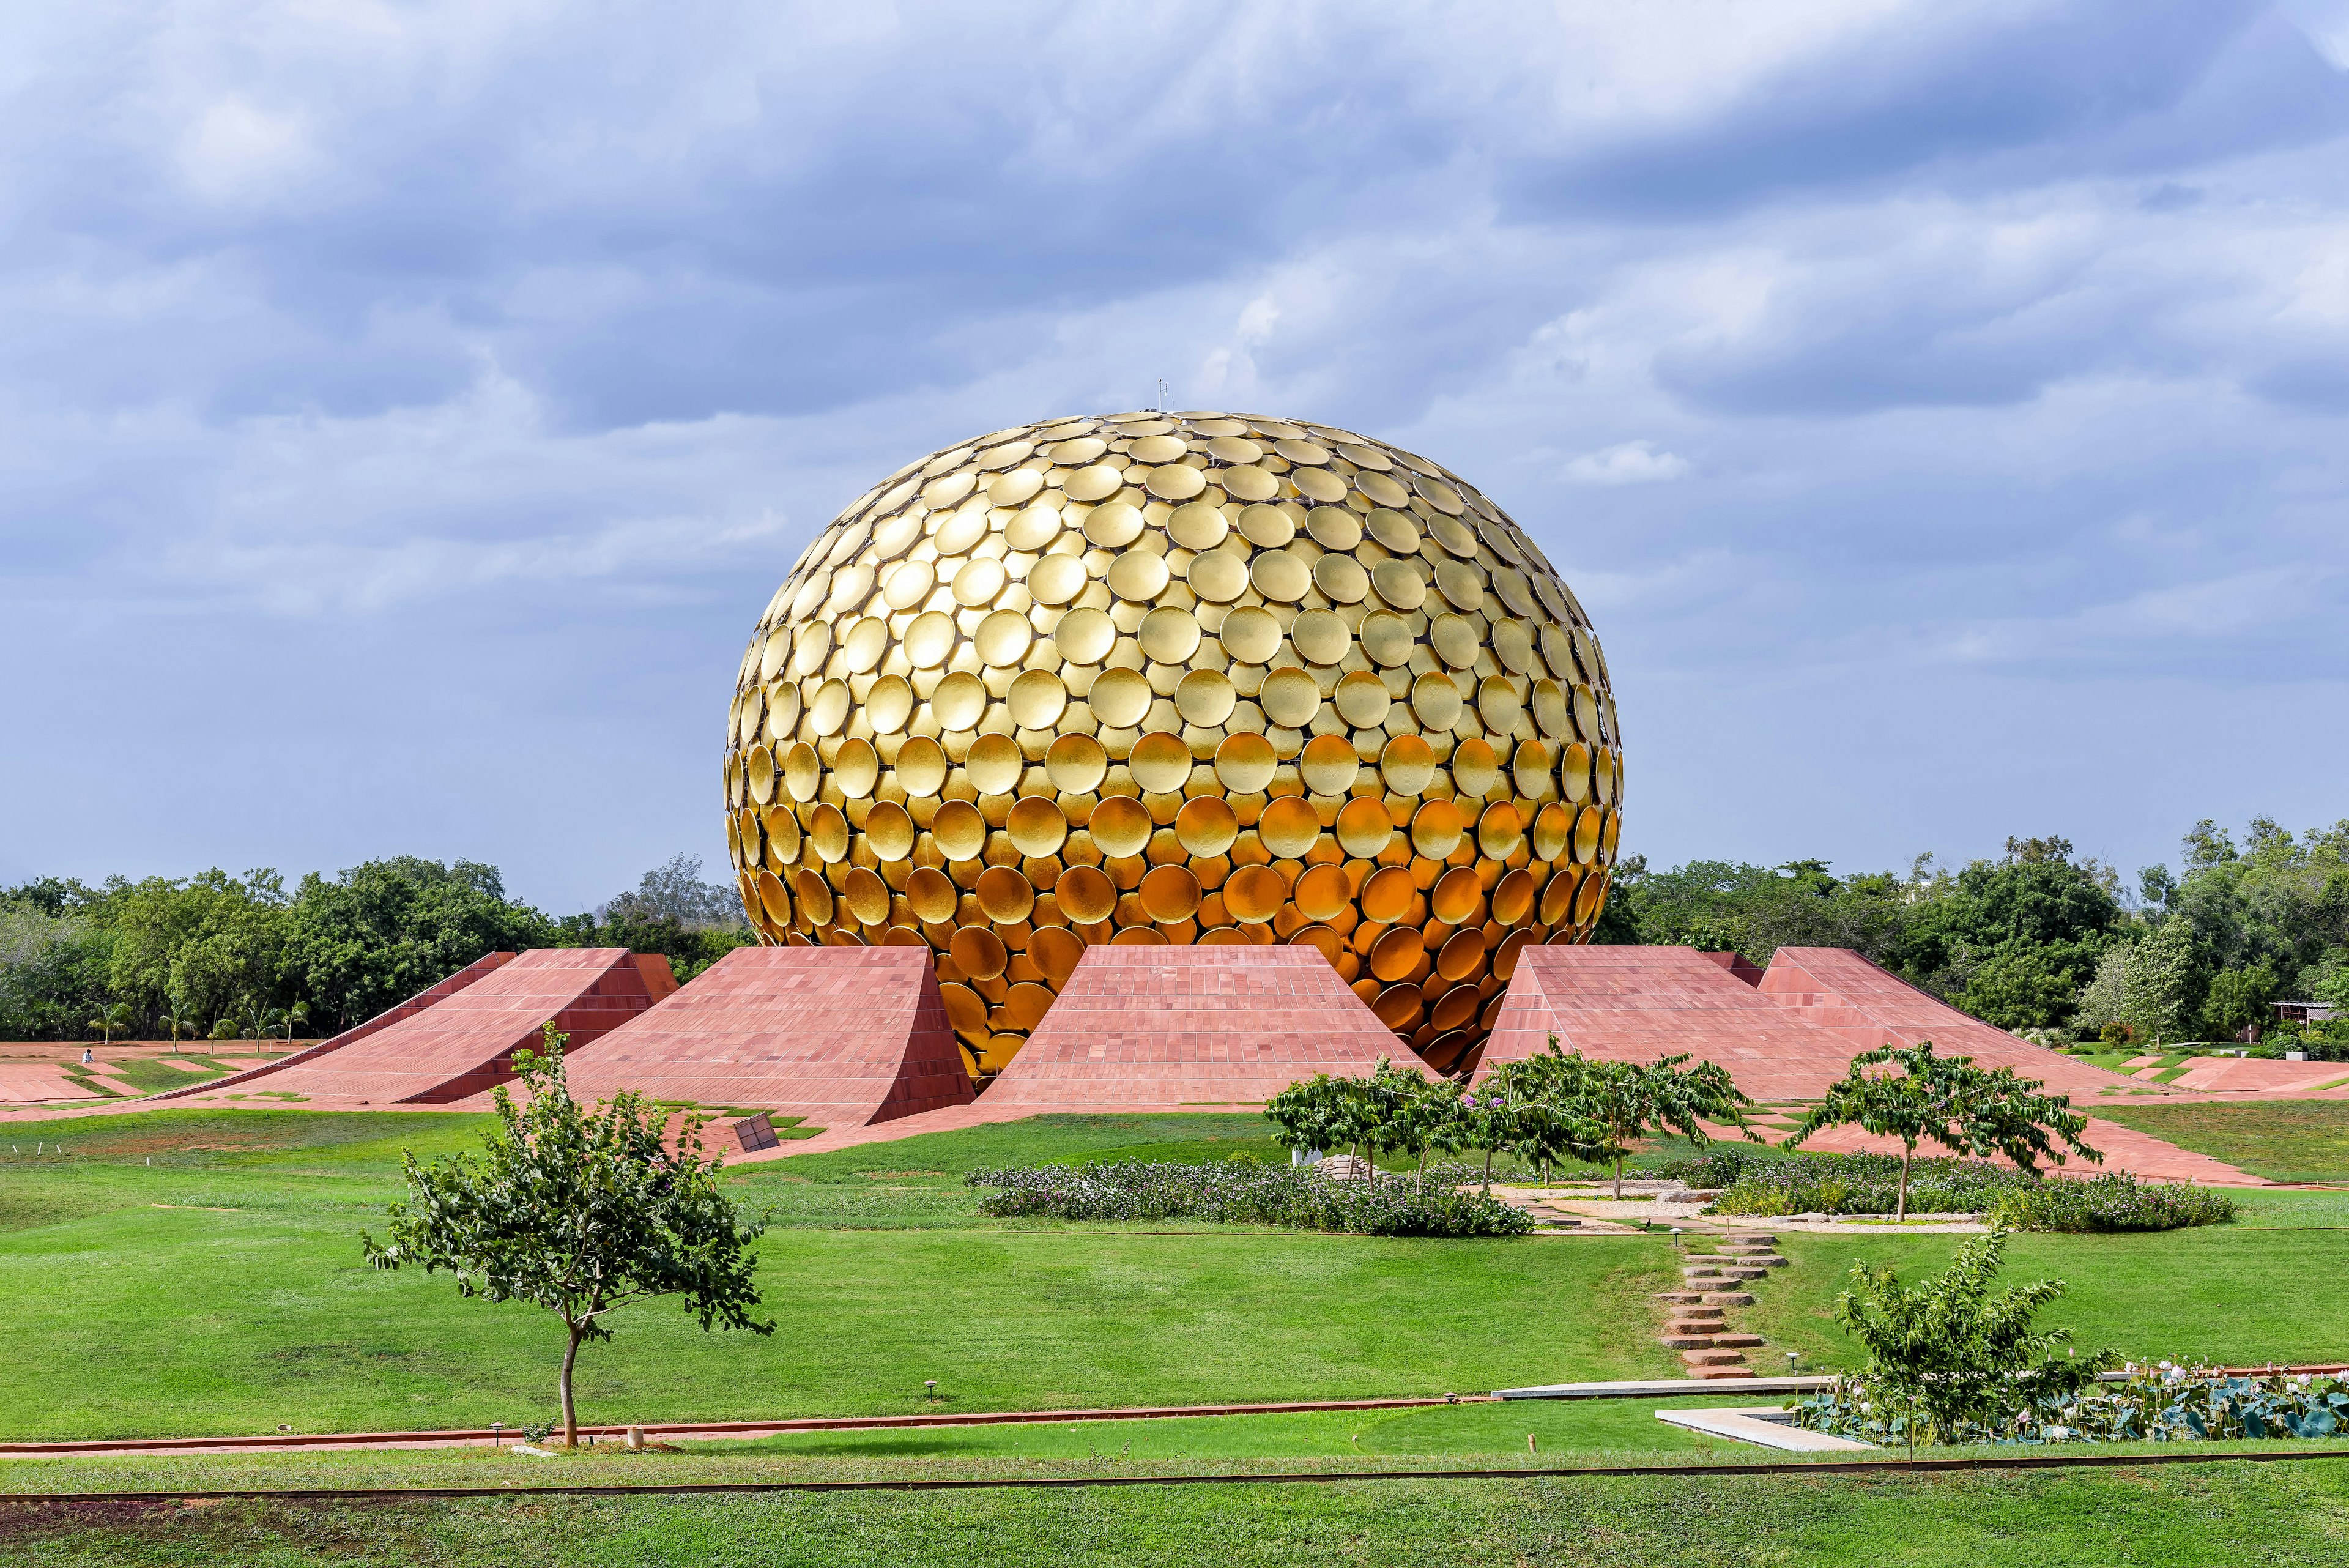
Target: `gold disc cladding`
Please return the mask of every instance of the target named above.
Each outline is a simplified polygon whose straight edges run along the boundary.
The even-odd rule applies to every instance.
[[[1284,796],[1267,803],[1256,826],[1260,841],[1268,851],[1278,858],[1299,859],[1308,853],[1319,839],[1322,829],[1319,815],[1310,804],[1297,796]],[[1336,912],[1333,909],[1329,914],[1318,915],[1314,919],[1330,919]],[[1323,867],[1315,870],[1330,870],[1336,867]]]
[[[951,880],[941,871],[934,867],[918,867],[908,877],[905,894],[909,906],[919,919],[930,924],[944,924],[954,918],[958,903],[957,891]]]
[[[932,711],[941,726],[947,731],[968,731],[974,729],[984,713],[988,699],[987,688],[978,677],[967,671],[957,671],[945,676],[934,689],[931,702]]]
[[[1117,468],[1097,464],[1078,471],[1069,475],[1061,488],[1068,500],[1083,503],[1100,502],[1117,493],[1124,484],[1123,472]]]
[[[944,663],[952,652],[958,633],[953,618],[942,611],[932,610],[919,615],[909,624],[900,641],[909,661],[916,670],[933,669]],[[1083,576],[1080,563],[1078,575]]]
[[[1060,735],[1048,749],[1043,764],[1054,788],[1069,794],[1085,794],[1097,789],[1106,774],[1108,761],[1106,750],[1092,735],[1075,733]]]
[[[1311,571],[1301,557],[1284,550],[1268,549],[1257,555],[1249,565],[1250,584],[1269,602],[1293,603],[1302,599],[1312,586]]]
[[[1478,847],[1481,854],[1493,860],[1505,860],[1515,852],[1524,836],[1522,821],[1514,805],[1507,802],[1496,802],[1486,808],[1477,821],[1476,828]]]
[[[1239,830],[1237,816],[1231,806],[1218,796],[1198,796],[1187,801],[1177,814],[1174,826],[1177,840],[1189,855],[1203,857],[1220,856],[1232,847]]]
[[[1337,918],[1350,904],[1350,892],[1343,868],[1336,865],[1322,865],[1308,868],[1299,878],[1294,890],[1294,898],[1299,912],[1311,920],[1324,921]],[[1324,953],[1334,961],[1334,953]]]
[[[1000,924],[1010,924],[1026,919],[1034,907],[1034,890],[1026,878],[1010,867],[989,867],[978,877],[974,891],[982,910],[989,919]]]
[[[1534,878],[1526,868],[1520,867],[1512,870],[1496,884],[1491,895],[1490,907],[1492,918],[1505,926],[1514,925],[1525,919],[1531,911],[1537,889]]]
[[[1024,857],[1033,859],[1056,855],[1065,844],[1069,830],[1068,819],[1057,802],[1045,797],[1030,795],[1015,802],[1007,817],[1006,833],[1013,846]]]
[[[812,869],[803,867],[793,874],[792,887],[800,907],[816,924],[830,924],[834,915],[833,892],[829,885]]]
[[[1463,702],[1457,687],[1446,675],[1433,671],[1419,677],[1413,684],[1410,705],[1421,722],[1433,730],[1450,730],[1456,723],[1462,711]]]
[[[1169,924],[1187,919],[1197,911],[1204,894],[1197,877],[1186,866],[1164,865],[1154,867],[1142,879],[1136,892],[1145,911],[1153,920]]]
[[[1398,556],[1409,556],[1417,554],[1421,541],[1419,530],[1408,516],[1396,510],[1381,508],[1371,511],[1364,524],[1371,538]]]
[[[1185,569],[1186,581],[1195,597],[1211,603],[1226,603],[1237,598],[1248,588],[1249,577],[1248,566],[1237,555],[1224,550],[1210,548],[1198,555]]]
[[[1217,634],[1226,654],[1241,663],[1261,665],[1268,662],[1278,652],[1283,635],[1280,623],[1270,612],[1259,607],[1241,607],[1227,613]],[[1245,566],[1239,568],[1240,580],[1245,583]]]
[[[1290,639],[1297,651],[1310,663],[1326,666],[1339,664],[1353,643],[1352,635],[1343,619],[1330,610],[1309,609],[1299,613],[1290,629]]]
[[[1460,795],[1465,798],[1480,798],[1489,794],[1498,782],[1500,771],[1497,757],[1490,744],[1479,737],[1462,742],[1455,749],[1451,763],[1454,782]]]
[[[876,804],[868,815],[863,832],[878,859],[892,863],[905,859],[915,846],[916,830],[911,817],[905,808],[894,802],[885,801]]]
[[[1365,616],[1356,634],[1367,657],[1375,664],[1388,669],[1408,663],[1414,645],[1414,639],[1409,623],[1401,617],[1384,610],[1376,610]]]
[[[948,943],[949,954],[959,968],[973,979],[984,981],[996,979],[1003,973],[1009,962],[1009,952],[1002,940],[993,931],[983,927],[964,927],[955,931]]]
[[[894,734],[904,728],[912,715],[916,700],[910,684],[900,676],[889,675],[878,679],[868,691],[863,711],[876,734]]]
[[[1343,795],[1353,787],[1361,763],[1354,745],[1341,736],[1323,735],[1306,742],[1299,755],[1299,774],[1311,792],[1327,796]]]
[[[997,732],[977,736],[966,755],[964,769],[973,787],[982,795],[1009,794],[1016,787],[1024,763],[1023,754],[1013,738]]]
[[[1342,506],[1321,506],[1309,510],[1306,521],[1307,531],[1316,542],[1330,552],[1351,552],[1359,546],[1362,536],[1361,524],[1352,512]]]
[[[1145,482],[1145,488],[1150,494],[1162,500],[1176,502],[1187,501],[1200,494],[1206,488],[1206,478],[1202,471],[1177,463],[1154,469]]]
[[[797,858],[800,853],[802,836],[798,822],[787,807],[779,805],[761,814],[770,847],[770,856],[779,866],[790,863]],[[750,846],[746,836],[745,847]]]
[[[1400,925],[1386,932],[1374,946],[1370,956],[1370,971],[1381,980],[1401,981],[1413,971],[1424,955],[1424,939],[1418,929]]]
[[[1342,604],[1357,604],[1368,596],[1371,587],[1369,574],[1351,556],[1333,553],[1322,556],[1312,567],[1313,583],[1331,601]]]
[[[983,662],[991,667],[1007,668],[1019,664],[1033,642],[1033,629],[1024,614],[1008,608],[996,610],[984,617],[973,636],[973,642]]]
[[[1340,810],[1333,826],[1338,842],[1350,857],[1371,860],[1385,848],[1395,832],[1392,819],[1381,800],[1357,797]]]
[[[1243,464],[1218,471],[1214,476],[1235,500],[1246,503],[1262,503],[1269,501],[1278,493],[1279,483],[1276,476],[1261,467]]]
[[[1005,531],[1006,544],[1013,550],[1024,552],[1040,552],[1057,536],[1061,527],[1061,514],[1056,508],[1049,504],[1029,506],[1010,521]]]
[[[1093,844],[1106,855],[1123,857],[1137,856],[1147,846],[1154,825],[1147,809],[1132,796],[1119,795],[1104,798],[1092,812],[1087,829]]]
[[[1361,897],[1364,919],[1380,923],[1390,923],[1399,919],[1407,912],[1416,890],[1409,870],[1401,867],[1387,867],[1376,871],[1364,882]]]
[[[1477,685],[1476,704],[1481,720],[1489,731],[1505,735],[1515,728],[1523,712],[1523,704],[1512,681],[1506,678],[1495,676],[1485,679]]]
[[[1531,834],[1531,852],[1534,858],[1547,862],[1557,860],[1568,847],[1573,829],[1573,814],[1561,805],[1553,802],[1542,806],[1536,816]]]
[[[1190,449],[1185,441],[1170,434],[1147,435],[1133,441],[1128,449],[1128,455],[1133,462],[1155,465],[1172,463],[1184,457]]]
[[[1133,742],[1127,763],[1136,784],[1150,794],[1167,794],[1180,792],[1191,778],[1193,761],[1189,746],[1178,736],[1160,732],[1143,735]]]
[[[1250,865],[1235,871],[1220,888],[1227,913],[1243,923],[1257,923],[1270,920],[1278,913],[1288,896],[1288,887],[1278,872],[1267,866]]]
[[[1346,722],[1356,730],[1374,728],[1383,723],[1393,700],[1384,682],[1377,676],[1358,670],[1347,675],[1338,682],[1331,700],[1332,705]]]
[[[1425,740],[1413,734],[1392,738],[1381,750],[1379,765],[1387,788],[1396,794],[1415,795],[1423,792],[1433,779],[1437,762],[1433,750]]]
[[[951,800],[942,805],[933,818],[930,833],[940,852],[952,861],[977,859],[984,847],[988,826],[978,808],[968,801]]]
[[[891,903],[890,889],[881,877],[868,867],[852,867],[845,880],[841,898],[858,922],[867,926],[878,926],[886,923]]]
[[[1219,508],[1208,503],[1193,503],[1176,508],[1169,516],[1165,525],[1169,536],[1176,545],[1195,552],[1211,551],[1224,542],[1229,532],[1229,526]]]
[[[1255,504],[1243,508],[1237,520],[1238,530],[1249,543],[1262,549],[1275,549],[1287,545],[1295,537],[1296,525],[1287,511],[1277,505]]]
[[[1023,729],[1039,730],[1050,728],[1057,722],[1069,702],[1068,691],[1059,673],[1047,670],[1028,670],[1014,680],[1005,701],[1014,723]]]
[[[886,651],[890,640],[887,622],[880,617],[866,617],[855,621],[842,644],[849,670],[854,673],[867,672],[878,665]]]
[[[1054,628],[1053,639],[1061,657],[1075,666],[1099,664],[1112,650],[1117,634],[1114,621],[1102,610],[1091,608],[1078,608],[1068,611]]]
[[[1056,985],[1066,981],[1081,958],[1086,945],[1081,938],[1063,927],[1039,927],[1030,936],[1025,954],[1047,980]]]
[[[1229,679],[1217,670],[1194,670],[1180,680],[1174,695],[1174,707],[1186,722],[1203,727],[1218,727],[1230,716],[1237,701],[1237,691]]]
[[[1241,795],[1257,793],[1268,787],[1277,771],[1278,757],[1271,744],[1259,734],[1243,732],[1228,736],[1217,746],[1213,762],[1217,779],[1225,788]]]
[[[936,795],[946,781],[949,765],[947,756],[936,742],[927,737],[916,737],[907,741],[900,749],[894,765],[895,782],[911,798],[928,798]]]
[[[1133,544],[1142,534],[1144,524],[1143,515],[1138,508],[1123,503],[1112,503],[1095,508],[1086,518],[1082,531],[1088,542],[1102,549],[1120,550]]]
[[[1266,677],[1257,699],[1265,713],[1273,722],[1290,729],[1302,730],[1320,709],[1319,689],[1311,676],[1300,670],[1290,668],[1273,671]]]
[[[1202,635],[1198,621],[1188,609],[1164,606],[1143,616],[1136,636],[1145,657],[1159,663],[1176,664],[1187,662],[1197,649]]]
[[[804,804],[814,799],[820,786],[821,777],[820,763],[815,749],[804,742],[792,746],[781,760],[781,771],[786,791],[794,800]]]
[[[1065,605],[1084,590],[1088,578],[1082,560],[1075,556],[1051,555],[1043,556],[1030,568],[1026,577],[1027,589],[1037,603],[1048,606]]]
[[[1380,597],[1396,609],[1407,612],[1419,609],[1426,599],[1426,583],[1412,566],[1398,558],[1379,562],[1371,570],[1372,586]]]
[[[1147,711],[1154,695],[1147,679],[1138,671],[1122,669],[1106,670],[1093,680],[1086,698],[1091,711],[1100,722],[1117,728],[1130,728],[1137,724]]]
[[[833,765],[833,777],[844,796],[851,799],[866,799],[873,794],[878,780],[880,765],[877,754],[871,743],[861,739],[852,739],[843,743]]]
[[[1032,981],[1022,981],[1012,984],[1008,990],[1003,1005],[1004,1015],[1014,1024],[1022,1029],[1032,1030],[1040,1024],[1055,998],[1055,993],[1047,986]]]
[[[1446,871],[1429,892],[1429,908],[1433,918],[1456,927],[1468,921],[1483,896],[1483,888],[1475,869],[1471,867],[1458,867]]]
[[[1477,624],[1458,614],[1444,613],[1432,618],[1429,628],[1429,642],[1438,657],[1448,666],[1454,669],[1467,669],[1475,664],[1480,646]]]
[[[1459,807],[1447,799],[1425,802],[1413,815],[1410,830],[1413,846],[1420,855],[1433,860],[1443,861],[1457,847],[1465,832],[1465,824]]]
[[[835,678],[825,681],[809,704],[809,722],[819,736],[828,737],[838,732],[846,722],[852,701],[850,691],[845,681]]]
[[[1094,924],[1109,919],[1113,912],[1117,896],[1115,885],[1106,874],[1092,867],[1073,867],[1063,872],[1054,886],[1055,900],[1061,912],[1079,924]]]
[[[1164,558],[1146,550],[1131,550],[1120,556],[1111,564],[1106,579],[1112,591],[1119,597],[1132,601],[1145,602],[1154,599],[1164,591],[1169,580],[1169,572]]]

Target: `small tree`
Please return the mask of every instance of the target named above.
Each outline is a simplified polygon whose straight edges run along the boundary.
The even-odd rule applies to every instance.
[[[1327,1152],[1351,1142],[1356,1125],[1349,1103],[1359,1087],[1350,1082],[1321,1074],[1310,1079],[1294,1083],[1267,1101],[1264,1115],[1274,1124],[1274,1142],[1293,1151]]]
[[[134,1022],[131,1007],[124,1002],[101,1009],[98,1016],[88,1022],[87,1027],[101,1034],[101,1044],[110,1044],[112,1035],[117,1033],[129,1033]]]
[[[1595,1158],[1597,1147],[1605,1141],[1603,1130],[1572,1116],[1546,1098],[1546,1080],[1552,1075],[1544,1064],[1560,1058],[1547,1054],[1503,1064],[1462,1098],[1463,1116],[1467,1131],[1466,1147],[1485,1151],[1485,1186],[1489,1191],[1494,1155],[1500,1149],[1512,1149],[1546,1176],[1548,1166],[1566,1155]]]
[[[183,1034],[191,1039],[196,1037],[202,1027],[199,1018],[176,993],[167,999],[166,1006],[159,1020],[169,1032],[174,1054],[178,1053],[179,1045]]]
[[[362,1233],[364,1254],[378,1269],[413,1265],[456,1273],[460,1296],[530,1302],[559,1314],[568,1335],[557,1384],[566,1447],[577,1443],[572,1375],[581,1342],[612,1338],[605,1316],[632,1302],[675,1294],[700,1323],[770,1334],[775,1324],[752,1322],[747,1311],[759,1303],[749,1245],[764,1229],[735,1210],[718,1189],[722,1159],[700,1158],[699,1117],[687,1117],[672,1148],[663,1138],[667,1116],[627,1090],[589,1111],[569,1096],[560,1056],[565,1038],[548,1023],[543,1054],[517,1052],[514,1065],[530,1100],[518,1108],[503,1085],[492,1093],[500,1127],[484,1135],[484,1158],[457,1156],[426,1167],[403,1155],[410,1200],[391,1204],[388,1244]]]
[[[1861,1054],[1781,1146],[1791,1150],[1826,1127],[1858,1125],[1870,1133],[1899,1138],[1904,1149],[1896,1198],[1896,1223],[1906,1218],[1906,1187],[1917,1145],[1928,1140],[1955,1155],[2003,1155],[2018,1167],[2036,1174],[2041,1157],[2064,1163],[2054,1144],[2059,1138],[2070,1151],[2099,1163],[2103,1156],[2082,1141],[2087,1118],[2071,1111],[2068,1096],[2041,1096],[2044,1081],[2021,1079],[2007,1066],[1986,1072],[1967,1057],[1940,1057],[1929,1039],[1910,1047],[1885,1047]],[[1868,1074],[1867,1067],[1897,1065],[1899,1073]]]
[[[2118,1358],[2110,1350],[2057,1359],[2054,1352],[2070,1347],[2069,1331],[2031,1332],[2036,1310],[2064,1293],[2062,1282],[2042,1281],[1991,1293],[2010,1231],[1995,1225],[1987,1235],[1968,1239],[1941,1275],[1914,1286],[1902,1283],[1892,1267],[1853,1266],[1850,1288],[1839,1294],[1834,1315],[1869,1352],[1870,1361],[1858,1378],[1875,1397],[1907,1407],[1905,1432],[1914,1444],[1920,1419],[1927,1442],[1956,1440],[1967,1425],[1990,1426],[2042,1398],[2078,1395]]]
[[[1549,1039],[1549,1066],[1545,1069],[1547,1102],[1568,1122],[1585,1124],[1599,1135],[1588,1147],[1591,1156],[1612,1162],[1615,1198],[1620,1200],[1623,1162],[1635,1140],[1656,1134],[1677,1131],[1700,1148],[1713,1141],[1702,1121],[1724,1122],[1750,1131],[1743,1108],[1753,1104],[1719,1064],[1704,1062],[1682,1070],[1692,1058],[1687,1054],[1665,1056],[1650,1064],[1588,1059],[1578,1054],[1561,1054],[1555,1034]]]

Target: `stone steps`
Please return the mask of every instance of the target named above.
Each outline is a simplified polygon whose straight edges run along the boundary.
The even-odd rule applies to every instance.
[[[1733,1366],[1742,1365],[1744,1359],[1739,1351],[1706,1348],[1683,1350],[1682,1356],[1683,1363],[1693,1367]]]
[[[1757,1375],[1750,1368],[1743,1366],[1723,1365],[1692,1367],[1688,1371],[1688,1376],[1694,1379],[1724,1380],[1754,1377]]]
[[[1755,1303],[1756,1298],[1752,1293],[1742,1291],[1708,1291],[1700,1293],[1699,1298],[1702,1303],[1725,1306],[1749,1306]]]

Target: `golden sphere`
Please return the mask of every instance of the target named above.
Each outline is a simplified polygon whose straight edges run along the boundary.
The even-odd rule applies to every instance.
[[[723,762],[730,847],[749,918],[765,942],[930,946],[950,1021],[982,1075],[1009,1063],[1092,943],[1306,943],[1318,947],[1387,1024],[1439,1070],[1461,1065],[1487,1036],[1524,944],[1587,941],[1604,905],[1619,827],[1621,753],[1605,665],[1583,609],[1524,531],[1473,486],[1428,460],[1343,430],[1247,415],[1153,412],[1045,421],[972,440],[901,469],[845,510],[807,550],[770,603],[742,659]]]

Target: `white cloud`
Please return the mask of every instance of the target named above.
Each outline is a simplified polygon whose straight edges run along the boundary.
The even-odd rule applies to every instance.
[[[1565,464],[1561,476],[1568,483],[1580,485],[1605,486],[1650,483],[1682,479],[1692,472],[1690,462],[1651,441],[1638,439],[1581,454]]]

